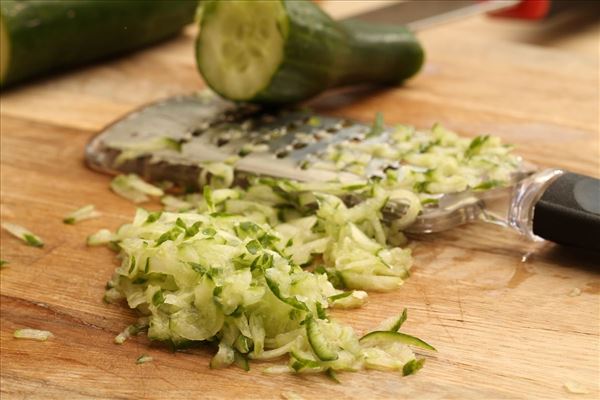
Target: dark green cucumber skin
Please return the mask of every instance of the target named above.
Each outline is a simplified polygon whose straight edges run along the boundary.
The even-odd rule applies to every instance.
[[[411,77],[419,71],[424,61],[424,50],[412,33],[400,26],[385,26],[350,20],[341,22],[334,21],[316,5],[307,0],[280,0],[285,8],[289,23],[288,37],[285,44],[283,61],[267,86],[252,98],[245,101],[256,103],[275,104],[295,103],[311,98],[330,88],[358,84],[398,84]],[[204,1],[207,16],[218,4],[215,0]]]
[[[344,60],[347,64],[344,75],[339,77],[341,84],[351,84],[357,82],[368,82],[382,84],[399,84],[418,73],[424,62],[424,50],[413,34],[405,28],[400,26],[367,23],[359,20],[342,21],[342,25],[353,37],[350,48],[351,52]]]
[[[0,13],[9,38],[10,46],[9,66],[6,75],[1,83],[3,87],[58,69],[87,63],[98,59],[123,53],[156,42],[174,35],[180,31],[183,26],[193,21],[198,0],[4,0],[0,0]]]

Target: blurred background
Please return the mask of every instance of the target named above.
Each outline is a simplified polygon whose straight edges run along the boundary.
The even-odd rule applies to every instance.
[[[559,11],[538,20],[529,20],[501,17],[491,17],[487,15],[478,15],[456,20],[450,23],[453,30],[495,40],[508,41],[561,49],[581,55],[592,57],[597,60],[600,49],[600,0],[562,0]],[[318,2],[325,10],[336,18],[348,18],[367,11],[403,2],[403,0],[373,0],[367,1],[345,0],[319,0]],[[437,27],[427,28],[432,30],[448,28],[448,26],[441,25]],[[429,0],[422,0],[424,4]]]

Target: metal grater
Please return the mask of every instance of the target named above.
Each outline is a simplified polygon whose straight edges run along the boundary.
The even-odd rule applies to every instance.
[[[328,181],[336,179],[350,182],[365,179],[353,174],[328,171],[316,171],[301,168],[302,163],[324,151],[328,146],[346,140],[363,136],[371,128],[367,125],[334,117],[319,116],[320,124],[315,127],[313,115],[301,110],[275,110],[264,112],[253,106],[239,106],[216,97],[207,95],[188,95],[157,102],[132,113],[106,128],[89,143],[86,149],[86,159],[90,167],[99,171],[113,173],[134,172],[151,181],[159,181],[165,178],[186,187],[198,185],[197,179],[201,162],[222,162],[234,156],[240,157],[235,169],[240,173],[271,176],[302,181]],[[155,150],[135,160],[131,160],[118,165],[115,161],[124,143],[141,143],[167,136],[182,144],[181,152]],[[245,154],[248,147],[257,147],[254,151]],[[373,174],[381,173],[373,165]]]
[[[201,164],[207,162],[222,162],[234,156],[241,157],[236,163],[236,177],[240,183],[249,175],[260,175],[304,181],[326,181],[337,180],[349,183],[383,175],[386,168],[396,168],[393,163],[375,158],[368,165],[366,176],[302,167],[333,144],[348,140],[363,140],[372,127],[363,123],[335,117],[319,116],[317,125],[314,114],[301,110],[260,110],[253,106],[241,106],[203,93],[176,97],[154,103],[135,111],[109,126],[93,138],[86,148],[86,161],[91,168],[106,173],[135,173],[150,181],[171,181],[183,187],[197,188]],[[426,206],[416,222],[408,228],[406,232],[427,233],[442,231],[472,220],[478,219],[508,226],[510,205],[517,184],[534,171],[523,163],[523,168],[513,176],[513,186],[483,191],[439,195],[438,204]],[[147,151],[122,163],[116,162],[124,146],[134,143],[147,143],[165,136],[180,145],[180,151],[161,149]],[[384,217],[388,220],[401,216],[404,210],[402,205],[389,204],[384,211]],[[389,131],[384,131],[380,136],[368,140],[385,142]],[[249,147],[255,151],[248,152]]]

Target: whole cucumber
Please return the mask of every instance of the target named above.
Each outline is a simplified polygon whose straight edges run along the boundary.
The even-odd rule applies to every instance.
[[[230,1],[208,0],[203,2],[199,20],[200,30],[196,46],[197,63],[200,72],[209,86],[223,97],[238,101],[277,104],[301,101],[312,97],[329,88],[362,83],[387,84],[398,84],[416,74],[423,64],[424,54],[422,47],[413,35],[403,27],[370,24],[358,21],[335,22],[316,5],[308,0],[278,0]]]
[[[0,0],[0,85],[7,86],[57,69],[78,65],[141,47],[174,35],[185,25],[193,20],[198,1],[193,0]]]

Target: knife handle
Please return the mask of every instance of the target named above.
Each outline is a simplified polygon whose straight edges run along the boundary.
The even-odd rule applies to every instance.
[[[551,5],[551,0],[522,0],[516,5],[503,10],[491,13],[494,16],[532,20],[536,20],[544,18],[550,13]]]
[[[561,244],[600,251],[600,180],[570,172],[565,172],[549,184],[535,205],[533,211],[533,233],[545,239]]]
[[[592,0],[521,0],[518,4],[501,10],[489,13],[494,16],[528,20],[540,20],[570,10],[576,10],[580,13],[593,15],[598,12],[600,3]]]

